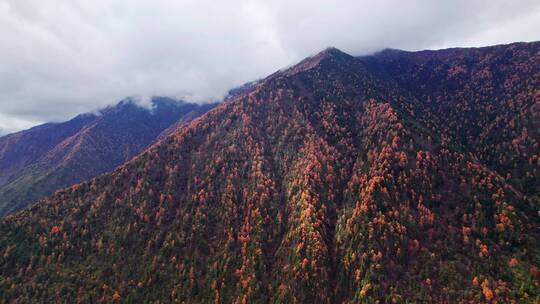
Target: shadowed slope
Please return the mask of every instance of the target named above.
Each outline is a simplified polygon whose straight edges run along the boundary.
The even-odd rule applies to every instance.
[[[164,98],[155,98],[153,110],[142,108],[129,101],[124,101],[113,107],[106,108],[96,115],[92,114],[81,115],[69,122],[42,126],[1,138],[0,143],[5,146],[0,159],[0,166],[4,167],[2,172],[12,173],[6,176],[4,185],[0,185],[0,216],[7,215],[23,208],[58,189],[86,180],[111,170],[130,159],[157,140],[162,132],[169,128],[178,128],[216,105],[201,105],[177,102]]]

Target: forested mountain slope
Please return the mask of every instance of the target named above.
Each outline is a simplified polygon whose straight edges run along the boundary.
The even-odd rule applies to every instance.
[[[48,195],[53,194],[55,190],[75,184],[112,170],[117,166],[131,159],[157,140],[163,131],[176,129],[212,108],[215,104],[201,105],[179,102],[166,98],[155,98],[152,103],[153,109],[143,108],[128,100],[94,113],[80,115],[65,123],[47,124],[6,136],[0,138],[0,217],[21,209]]]
[[[528,194],[539,193],[540,178],[538,169],[540,128],[540,63],[539,42],[495,46],[487,48],[453,49],[438,51],[406,52],[389,49],[374,56],[364,58],[374,72],[378,71],[381,76],[394,81],[402,88],[412,93],[419,102],[408,104],[407,112],[444,139],[461,144],[463,148],[487,166],[495,170],[521,190]]]
[[[514,141],[512,130],[503,130],[516,106],[526,113],[514,122],[519,130],[538,115],[538,43],[431,52],[426,60],[424,53],[385,52],[371,57],[356,58],[331,48],[258,82],[254,89],[230,99],[152,147],[113,172],[56,193],[35,206],[0,221],[0,292],[6,301],[56,301],[105,302],[110,301],[202,303],[259,303],[490,302],[539,302],[539,242],[538,179],[529,179],[532,186],[521,185],[521,179],[538,175],[538,155],[538,132],[528,131],[521,150],[519,142],[508,148],[507,140]],[[468,88],[474,77],[453,81],[440,70],[461,62],[469,53],[480,59],[468,63],[467,72],[481,67],[482,62],[505,52],[505,65],[495,64],[492,73],[503,82],[478,81]],[[513,164],[531,173],[507,177],[506,164]],[[478,127],[484,123],[509,134],[500,138]],[[522,80],[515,89],[500,87],[510,79]],[[481,99],[472,94],[491,90],[495,93]],[[501,161],[490,159],[499,144]],[[427,84],[423,77],[434,77]]]

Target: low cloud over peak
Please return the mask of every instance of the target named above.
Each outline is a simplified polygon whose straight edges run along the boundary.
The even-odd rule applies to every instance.
[[[231,88],[262,77],[332,45],[350,54],[363,55],[388,47],[412,50],[458,46],[476,46],[540,39],[540,2],[534,0],[514,1],[459,1],[445,2],[424,0],[371,2],[365,1],[199,1],[57,0],[34,1],[24,0],[0,0],[0,129],[8,132],[26,128],[39,122],[64,120],[78,113],[90,111],[115,103],[127,96],[168,96],[201,102],[219,99]]]

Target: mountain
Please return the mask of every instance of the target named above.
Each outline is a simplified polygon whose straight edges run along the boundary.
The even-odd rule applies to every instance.
[[[128,100],[123,101],[116,105],[102,110],[95,114],[86,114],[80,115],[67,122],[46,124],[0,138],[0,217],[19,210],[59,189],[84,181],[111,170],[130,159],[154,142],[166,129],[171,132],[212,108],[215,104],[202,105],[179,102],[166,98],[155,98],[152,103],[153,109],[145,109]]]
[[[539,270],[540,258],[538,179],[538,130],[530,129],[537,124],[540,69],[540,43],[522,43],[484,48],[415,52],[389,50],[367,57],[353,57],[332,47],[286,70],[267,76],[246,93],[234,96],[112,172],[58,192],[30,208],[0,221],[0,291],[6,302],[65,301],[100,303],[111,301],[144,302],[231,303],[375,303],[536,302],[540,300]]]
[[[260,80],[255,80],[246,83],[237,87],[232,88],[234,89],[229,90],[225,97],[225,99],[234,97],[240,95],[246,94],[252,91],[256,86]]]
[[[540,177],[537,166],[540,132],[540,77],[538,43],[523,44],[519,43],[488,48],[464,49],[451,49],[440,51],[427,51],[411,53],[393,50],[388,50],[364,59],[375,69],[379,69],[379,74],[412,93],[418,102],[407,104],[409,114],[419,120],[434,133],[438,133],[446,140],[458,144],[482,163],[508,179],[518,189],[529,195],[540,192]]]

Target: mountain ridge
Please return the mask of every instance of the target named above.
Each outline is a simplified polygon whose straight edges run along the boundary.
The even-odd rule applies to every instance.
[[[427,68],[440,77],[431,79],[432,86],[422,87],[420,68],[394,58],[390,59],[323,56],[262,79],[253,90],[232,98],[160,141],[112,172],[63,190],[24,211],[0,220],[0,288],[9,300],[51,299],[59,301],[68,297],[82,302],[137,301],[302,303],[425,302],[532,302],[538,300],[538,233],[538,202],[511,189],[519,183],[496,172],[505,170],[496,163],[489,168],[486,156],[474,147],[488,147],[489,141],[475,141],[460,132],[470,113],[478,116],[477,125],[491,122],[491,92],[465,101],[480,105],[476,108],[454,100],[469,88],[454,86],[450,69],[436,61]],[[509,56],[505,64],[510,68],[496,71],[502,79],[527,78],[534,85],[539,47],[534,45],[525,48],[512,46],[502,52],[528,52],[530,56]],[[536,104],[527,85],[506,89],[505,100],[528,109]],[[496,112],[500,124],[512,132],[509,107]],[[505,136],[495,152],[518,157]],[[487,63],[500,54],[488,48],[478,55]],[[459,111],[442,116],[438,107],[454,103]],[[538,173],[528,162],[517,162],[528,175]],[[519,149],[531,160],[539,149]],[[529,118],[528,114],[516,117],[517,130]],[[537,141],[537,133],[530,132],[523,141]],[[436,102],[428,101],[431,96],[441,96]],[[523,61],[534,68],[522,69]],[[487,89],[492,81],[482,80]]]
[[[142,108],[133,101],[125,99],[116,105],[105,108],[96,113],[82,114],[65,123],[48,124],[0,138],[0,144],[4,143],[4,151],[0,160],[0,165],[6,168],[4,172],[14,172],[4,178],[4,185],[0,184],[0,217],[26,206],[45,195],[50,195],[58,188],[68,186],[106,172],[128,160],[158,138],[166,128],[178,128],[214,106],[216,104],[200,105],[179,102],[164,98],[155,98],[151,109]],[[59,134],[53,134],[58,140],[49,142],[30,159],[23,160],[27,154],[16,150],[27,147],[33,148],[32,136],[37,130],[44,130],[34,136],[40,146],[41,140],[51,128],[60,130]],[[14,142],[10,139],[27,136],[30,140]],[[62,132],[73,123],[77,126],[70,133]],[[19,159],[22,163],[17,167],[13,167]]]

